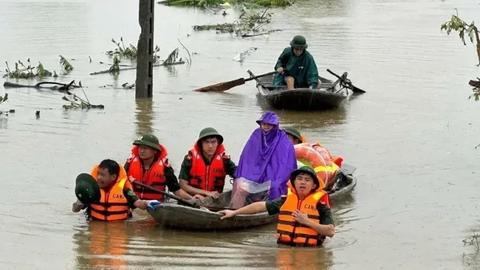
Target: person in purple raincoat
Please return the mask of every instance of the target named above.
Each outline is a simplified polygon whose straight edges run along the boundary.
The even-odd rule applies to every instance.
[[[260,184],[270,181],[270,187],[268,193],[268,199],[274,199],[278,198],[287,193],[287,183],[291,172],[297,169],[294,147],[284,130],[279,128],[279,118],[274,112],[266,111],[257,122],[260,128],[255,129],[243,149],[236,172],[237,179],[245,179],[252,182]],[[231,206],[235,208],[243,206],[238,200],[238,195],[237,198],[232,198],[232,202]],[[234,193],[236,191],[234,182]]]

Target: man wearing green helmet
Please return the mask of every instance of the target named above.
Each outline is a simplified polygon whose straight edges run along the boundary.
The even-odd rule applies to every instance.
[[[185,157],[182,163],[179,176],[181,188],[188,192],[191,196],[207,196],[217,198],[223,191],[226,175],[233,177],[237,166],[231,161],[230,156],[225,153],[225,149],[223,145],[223,137],[219,134],[217,130],[211,127],[207,127],[200,131],[198,139],[193,147]]]
[[[275,70],[278,72],[273,79],[273,85],[280,87],[286,86],[288,90],[292,90],[296,88],[309,88],[313,89],[318,87],[318,72],[316,64],[313,57],[306,49],[308,47],[304,36],[298,35],[294,37],[290,43],[290,47],[285,48],[279,57],[275,66]]]
[[[313,168],[304,166],[291,172],[289,181],[287,194],[279,198],[271,200],[255,202],[246,206],[233,210],[224,210],[217,212],[221,215],[220,219],[232,218],[237,215],[246,214],[253,214],[267,211],[271,215],[278,214],[278,222],[277,226],[278,238],[277,243],[286,245],[314,247],[321,246],[326,236],[333,237],[335,233],[335,228],[330,207],[329,198],[328,194],[319,188],[320,183]]]

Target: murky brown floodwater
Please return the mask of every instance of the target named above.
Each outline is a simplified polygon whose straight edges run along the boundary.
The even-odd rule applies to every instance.
[[[137,1],[9,1],[2,0],[0,12],[0,57],[3,75],[4,61],[12,62],[28,57],[58,71],[58,54],[75,59],[73,74],[57,79],[61,81],[81,80],[92,103],[105,104],[106,110],[64,111],[61,93],[34,89],[0,89],[0,95],[8,91],[10,100],[0,106],[0,110],[15,109],[17,113],[0,117],[0,171],[2,181],[0,215],[0,269],[178,268],[227,268],[347,269],[476,269],[480,267],[478,254],[473,246],[464,246],[462,241],[480,230],[478,166],[480,135],[479,104],[466,99],[471,91],[466,82],[478,75],[473,46],[464,47],[456,36],[447,36],[438,29],[458,8],[460,16],[468,21],[479,19],[480,3],[472,0],[446,1],[365,1],[299,1],[294,7],[275,10],[272,27],[285,29],[269,36],[241,39],[225,34],[192,32],[192,25],[233,20],[233,16],[224,17],[200,10],[156,5],[155,37],[163,58],[182,41],[194,53],[192,65],[155,69],[153,102],[134,102],[134,91],[101,86],[134,82],[135,71],[122,72],[116,79],[109,75],[88,76],[89,72],[107,69],[97,61],[109,61],[103,52],[113,47],[109,39],[122,37],[135,44],[138,36]],[[214,125],[224,134],[226,146],[236,161],[244,143],[255,126],[255,121],[266,108],[257,103],[255,84],[249,83],[222,94],[193,93],[191,89],[212,83],[247,76],[247,68],[257,73],[271,71],[277,56],[294,34],[303,33],[324,77],[326,67],[338,72],[348,71],[354,83],[368,92],[335,111],[308,113],[279,111],[283,124],[297,126],[312,140],[318,140],[357,167],[359,183],[351,198],[334,206],[338,234],[319,249],[300,249],[278,248],[273,237],[275,228],[271,226],[236,232],[202,233],[168,230],[157,227],[148,215],[140,213],[131,221],[119,224],[87,223],[81,215],[70,212],[75,176],[90,169],[93,164],[107,157],[123,162],[129,153],[131,142],[141,133],[154,132],[169,149],[171,161],[178,171],[183,156],[192,144],[201,128]],[[251,47],[259,48],[241,63],[233,61],[234,55]],[[35,110],[41,110],[40,120],[35,118]]]

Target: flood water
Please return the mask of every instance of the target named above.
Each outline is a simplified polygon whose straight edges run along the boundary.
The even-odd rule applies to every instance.
[[[81,80],[91,103],[105,105],[105,110],[69,111],[62,109],[62,94],[48,90],[0,88],[0,94],[9,93],[9,101],[0,105],[0,110],[16,109],[14,114],[0,116],[0,174],[2,180],[0,214],[0,269],[176,268],[351,269],[480,269],[480,251],[462,242],[480,231],[479,191],[480,123],[479,103],[467,99],[472,90],[466,82],[479,76],[474,46],[463,46],[455,32],[448,36],[439,27],[458,9],[460,17],[469,22],[480,18],[479,0],[418,0],[298,1],[294,6],[284,9],[275,9],[270,27],[284,30],[269,35],[243,39],[213,32],[193,32],[191,25],[228,22],[234,19],[232,10],[226,17],[203,10],[155,5],[155,43],[160,46],[163,60],[182,41],[192,54],[192,65],[154,68],[154,96],[152,101],[134,101],[134,90],[122,89],[121,84],[135,82],[135,70],[125,71],[115,78],[109,74],[90,76],[90,72],[108,69],[106,51],[113,49],[112,37],[136,44],[139,33],[137,14],[139,1],[114,0],[100,1],[1,1],[0,13],[0,75],[4,76],[5,60],[12,66],[15,61],[30,58],[33,63],[42,62],[47,69],[59,70],[58,54],[72,59],[73,73],[56,79],[60,81]],[[278,248],[274,238],[274,226],[231,232],[192,232],[169,230],[156,226],[148,214],[140,212],[129,222],[111,224],[87,223],[81,214],[71,212],[75,177],[106,157],[122,162],[128,157],[132,141],[144,132],[154,132],[168,149],[171,162],[178,173],[182,159],[203,127],[214,126],[224,135],[226,148],[235,162],[261,113],[269,109],[258,102],[254,83],[250,82],[223,93],[195,93],[192,89],[214,83],[248,76],[247,68],[258,74],[271,71],[278,55],[295,34],[304,34],[322,75],[329,78],[326,67],[339,73],[347,71],[353,82],[368,93],[351,100],[336,110],[324,112],[302,112],[278,111],[282,125],[298,127],[310,141],[319,141],[357,168],[358,184],[351,197],[333,206],[338,233],[320,249]],[[232,60],[237,54],[252,47],[258,48],[241,63]],[[185,58],[188,53],[180,49],[180,55]],[[37,81],[20,81],[33,84]]]

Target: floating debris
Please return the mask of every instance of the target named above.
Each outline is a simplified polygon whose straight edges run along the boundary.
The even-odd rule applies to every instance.
[[[157,3],[169,6],[186,6],[197,7],[201,7],[206,8],[204,7],[218,6],[225,3],[227,1],[221,0],[164,0],[162,1],[158,1]]]
[[[256,6],[271,7],[282,7],[291,5],[295,2],[292,0],[164,0],[156,3],[172,6],[182,6],[201,7],[203,8],[221,6],[238,5],[243,4],[241,5],[246,5],[254,7]]]
[[[132,89],[136,86],[135,85],[134,83],[130,84],[127,82],[125,84],[124,82],[121,86],[125,89]]]
[[[3,97],[1,95],[0,98],[0,103],[2,103],[8,100],[8,93],[5,93]]]
[[[104,105],[100,104],[96,105],[95,104],[91,104],[86,95],[85,91],[83,91],[83,87],[82,90],[84,94],[85,98],[85,99],[82,98],[74,94],[69,91],[66,91],[66,95],[63,96],[62,99],[69,102],[69,104],[67,105],[63,105],[64,110],[65,109],[104,109]]]
[[[8,116],[9,113],[13,113],[16,111],[13,109],[9,109],[11,110],[4,111],[0,111],[0,115]],[[3,97],[1,95],[0,98],[0,104],[6,102],[8,99],[8,93],[5,93]]]
[[[70,73],[73,69],[73,67],[66,58],[61,55],[59,55],[60,59],[60,65],[61,65],[63,70],[63,74],[66,75]]]
[[[252,47],[236,55],[233,59],[235,61],[239,62],[243,62],[246,56],[250,54],[258,49],[257,47]]]
[[[8,82],[4,82],[4,88],[27,88],[46,89],[64,91],[74,88],[80,88],[81,86],[81,82],[79,82],[79,85],[74,84],[76,83],[70,84],[55,82],[51,82],[45,81],[47,82],[40,82],[34,85],[26,85]]]
[[[159,64],[154,64],[153,67],[164,66],[170,66],[174,65],[185,64],[185,61],[180,57],[179,59],[178,54],[178,48],[175,48],[169,55],[165,61],[163,61]],[[110,73],[117,76],[120,71],[129,70],[133,70],[137,68],[135,67],[131,67],[121,68],[119,64],[120,62],[119,58],[115,56],[114,58],[114,62],[110,68],[106,70],[95,72],[90,73],[90,75],[96,75]]]
[[[469,97],[469,99],[474,98],[475,102],[476,101],[480,100],[480,78],[477,78],[477,80],[471,80],[469,81],[469,85],[473,87],[472,92],[473,90],[473,94]]]
[[[263,26],[271,22],[271,18],[272,14],[266,9],[262,11],[250,11],[244,8],[238,19],[232,23],[228,23],[205,25],[194,25],[193,27],[194,31],[199,31],[214,30],[218,33],[234,33],[238,36],[243,38],[269,34],[270,32],[281,31],[277,29],[273,30],[267,30],[263,29]]]
[[[40,112],[38,109],[35,113],[36,120],[37,119],[41,118],[40,117]]]

